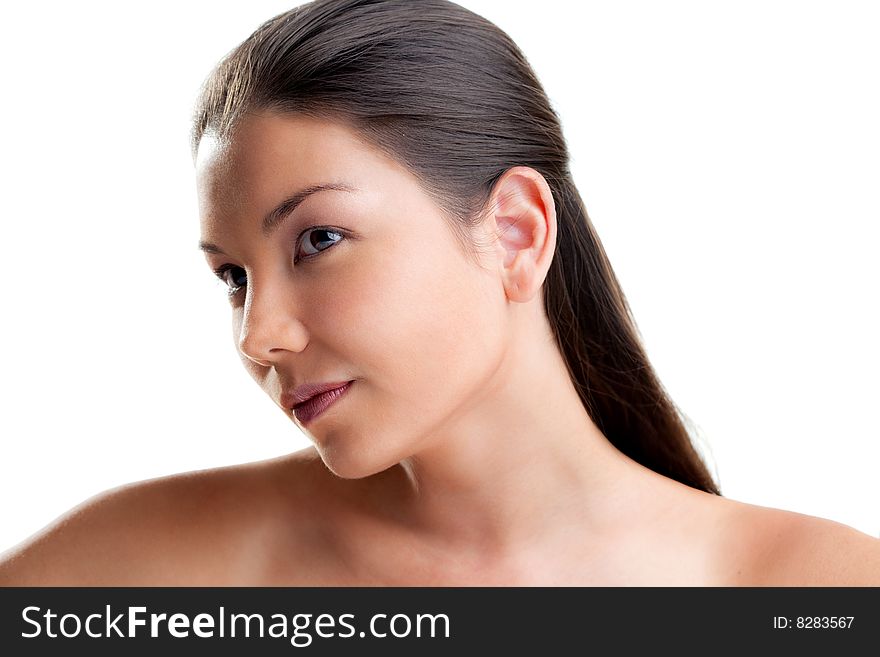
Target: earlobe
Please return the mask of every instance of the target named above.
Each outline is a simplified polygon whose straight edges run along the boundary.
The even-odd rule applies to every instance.
[[[542,285],[555,249],[556,219],[554,201],[549,187],[542,175],[530,167],[518,166],[507,170],[496,184],[493,195],[493,217],[497,234],[497,245],[502,258],[502,273],[504,286],[508,297],[511,301],[526,302],[534,296]]]

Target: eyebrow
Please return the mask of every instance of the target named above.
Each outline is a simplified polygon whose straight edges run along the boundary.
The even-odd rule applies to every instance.
[[[261,228],[264,235],[269,236],[305,199],[314,194],[323,191],[336,191],[355,192],[356,188],[345,182],[314,184],[301,190],[284,199],[275,208],[264,216]],[[210,242],[200,241],[198,247],[203,251],[216,254],[225,254],[218,246]]]

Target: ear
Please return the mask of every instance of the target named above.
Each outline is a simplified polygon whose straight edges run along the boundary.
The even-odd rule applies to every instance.
[[[494,230],[498,262],[507,296],[512,301],[523,303],[535,296],[542,286],[555,251],[557,228],[555,205],[551,190],[544,177],[534,169],[523,166],[516,166],[506,171],[496,183],[489,201],[490,212],[486,218],[490,229]]]

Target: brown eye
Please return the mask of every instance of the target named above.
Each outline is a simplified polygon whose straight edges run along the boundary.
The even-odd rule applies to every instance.
[[[328,249],[345,236],[335,230],[324,228],[310,228],[302,233],[300,241],[304,253],[302,258],[308,258]]]
[[[227,293],[231,296],[236,293],[240,289],[246,285],[247,281],[247,276],[245,270],[241,267],[230,265],[224,265],[214,272],[220,280],[227,285]]]

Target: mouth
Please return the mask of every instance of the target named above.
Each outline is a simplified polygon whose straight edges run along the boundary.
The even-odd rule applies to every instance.
[[[293,406],[292,411],[298,421],[305,425],[313,421],[321,415],[345,394],[355,381],[349,381],[342,386],[321,392],[300,403]]]

